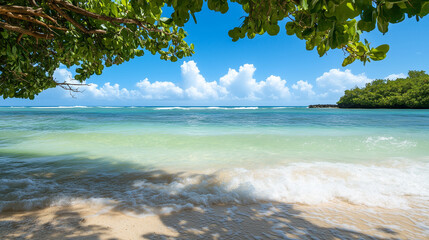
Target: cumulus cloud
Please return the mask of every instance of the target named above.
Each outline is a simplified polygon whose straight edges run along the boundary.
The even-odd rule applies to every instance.
[[[124,88],[116,83],[105,83],[101,85],[93,84],[79,88],[83,93],[76,96],[81,99],[94,99],[98,101],[112,100],[127,101],[132,104],[139,100],[156,100],[173,102],[179,100],[187,104],[217,103],[236,104],[244,103],[249,104],[259,102],[279,103],[279,100],[286,100],[281,104],[302,104],[307,101],[317,101],[321,100],[335,102],[344,91],[355,86],[361,87],[372,80],[363,73],[355,75],[349,70],[332,69],[324,73],[313,82],[300,80],[287,87],[287,81],[278,76],[271,75],[264,80],[257,81],[254,76],[257,68],[252,64],[245,64],[236,69],[230,68],[225,75],[216,80],[207,81],[194,61],[185,61],[181,66],[181,81],[159,81],[151,82],[147,77],[136,83],[134,88]],[[72,79],[72,75],[67,69],[57,69],[54,76],[58,82],[76,82]],[[405,74],[392,74],[385,78],[392,79],[405,77]]]
[[[282,80],[280,77],[271,75],[265,81],[261,81],[257,82],[253,76],[256,69],[253,64],[245,64],[240,67],[238,71],[234,69],[229,69],[227,74],[220,78],[219,82],[221,86],[225,88],[231,98],[240,99],[249,99],[254,100],[267,98],[272,99],[286,98],[290,96],[289,88],[286,85],[286,80]]]
[[[265,82],[263,81],[260,82],[261,90],[261,95],[268,98],[275,99],[279,99],[286,98],[290,97],[290,93],[289,89],[286,85],[287,82],[278,76],[271,75],[271,76],[267,78]]]
[[[256,70],[253,64],[245,64],[242,66],[240,66],[238,72],[234,69],[229,69],[227,74],[220,78],[220,84],[225,87],[230,95],[236,98],[245,98],[252,99],[256,98],[255,93],[259,91],[261,87],[256,81],[253,77],[253,75]]]
[[[183,94],[183,90],[182,89],[171,82],[161,82],[157,81],[153,83],[149,82],[149,81],[146,77],[145,79],[137,83],[136,85],[139,90],[135,91],[135,95],[141,94],[140,95],[141,97],[147,99],[161,99],[178,98],[182,98]]]
[[[63,69],[59,68],[54,71],[53,78],[58,82],[65,82],[70,83],[75,81],[77,82],[76,80],[72,80],[72,73],[66,69]]]
[[[279,76],[271,75],[264,79],[255,79],[256,67],[252,64],[243,64],[237,69],[230,68],[221,78],[207,80],[194,61],[184,61],[181,66],[181,77],[172,81],[150,81],[147,77],[135,83],[133,87],[122,87],[117,83],[110,82],[99,84],[90,83],[86,86],[79,87],[80,93],[72,93],[76,98],[71,98],[69,92],[59,88],[46,90],[35,101],[23,100],[18,104],[25,105],[52,105],[53,98],[57,104],[92,105],[104,105],[108,104],[119,105],[258,105],[303,105],[317,103],[335,103],[346,90],[356,86],[361,87],[372,80],[363,73],[359,74],[354,74],[349,70],[332,69],[324,73],[316,79],[299,80],[287,86],[287,81]],[[79,83],[72,78],[72,73],[65,68],[55,70],[54,77],[57,82]],[[407,77],[402,73],[389,75],[385,78],[390,80]],[[19,100],[4,100],[3,105],[15,105]]]
[[[327,89],[332,92],[337,93],[343,92],[345,90],[356,86],[361,87],[368,83],[372,81],[372,79],[368,78],[364,73],[355,75],[348,69],[344,71],[337,69],[332,69],[328,72],[324,72],[322,76],[318,77],[316,80],[317,85],[323,88]]]
[[[189,98],[194,99],[217,99],[225,94],[226,92],[224,88],[218,85],[216,81],[208,82],[205,79],[200,73],[200,71],[194,61],[185,62],[181,66],[181,71],[184,82],[183,84],[185,89],[184,91]]]
[[[239,67],[238,71],[234,69],[229,69],[226,75],[222,76],[218,81],[207,81],[202,74],[194,61],[185,61],[181,66],[181,73],[183,81],[176,84],[169,81],[160,81],[150,82],[148,78],[140,81],[135,84],[136,88],[132,89],[122,88],[117,83],[113,84],[108,82],[100,86],[97,84],[92,83],[87,86],[83,86],[78,89],[83,92],[77,97],[88,97],[98,99],[126,99],[175,100],[248,100],[252,101],[269,99],[273,100],[278,99],[285,99],[291,96],[289,89],[286,85],[286,80],[282,79],[278,76],[271,75],[263,81],[257,81],[254,78],[254,73],[257,69],[251,64],[245,64]],[[55,73],[57,81],[63,82],[78,83],[72,77],[71,73],[65,69],[58,69]]]
[[[405,78],[408,76],[403,73],[398,73],[400,74],[391,74],[389,75],[384,79],[389,80],[395,80],[399,78]]]
[[[309,95],[315,95],[315,92],[313,90],[313,85],[307,82],[308,81],[299,80],[297,83],[292,85],[292,88],[295,90],[297,90],[305,93]]]
[[[126,98],[130,98],[132,94],[128,89],[124,88],[120,88],[120,84],[115,84],[111,85],[109,81],[102,86],[103,87],[98,87],[98,85],[96,84],[91,84],[82,88],[84,94],[89,94],[96,98],[119,98],[117,99]]]

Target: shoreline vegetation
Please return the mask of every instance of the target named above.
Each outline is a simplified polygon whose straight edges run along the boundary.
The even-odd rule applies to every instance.
[[[355,87],[354,89],[346,90],[344,94],[337,103],[339,108],[387,108],[410,109],[429,109],[429,75],[424,72],[426,71],[409,71],[407,78],[401,78],[394,80],[379,79],[367,84],[362,88]]]
[[[379,79],[365,85],[365,87],[360,88],[356,87],[350,90],[346,90],[344,96],[342,96],[336,104],[321,104],[309,105],[308,108],[362,108],[369,109],[373,108],[400,109],[429,109],[429,75],[424,72],[426,71],[409,71],[407,78],[401,78],[394,80]]]

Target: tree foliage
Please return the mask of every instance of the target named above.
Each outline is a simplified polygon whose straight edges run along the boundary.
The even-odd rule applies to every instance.
[[[409,71],[407,78],[392,80],[376,80],[370,83],[367,83],[364,88],[355,88],[350,90],[346,90],[344,95],[337,103],[339,107],[348,108],[429,108],[429,75],[422,71]]]
[[[160,59],[173,61],[193,54],[193,45],[185,42],[186,33],[182,27],[191,19],[196,20],[195,13],[202,10],[203,0],[40,0],[20,0],[8,1],[0,0],[0,94],[3,98],[14,97],[33,99],[35,95],[46,89],[59,86],[71,89],[71,83],[58,83],[53,78],[53,71],[62,64],[68,67],[77,66],[75,79],[82,82],[94,74],[101,74],[104,68],[116,64],[120,64],[146,52],[160,55]],[[371,60],[383,60],[389,48],[388,44],[372,48],[368,41],[359,39],[362,31],[371,31],[376,28],[383,33],[387,33],[389,24],[401,22],[407,17],[421,18],[429,13],[429,0],[237,0],[230,0],[241,5],[246,14],[241,25],[227,32],[234,42],[243,37],[253,38],[257,34],[277,35],[281,27],[285,27],[287,34],[296,36],[306,41],[306,47],[309,51],[315,48],[321,57],[330,49],[342,49],[347,55],[343,62],[344,67],[357,59],[365,63]],[[225,13],[229,10],[228,0],[206,0],[208,7],[212,10]],[[162,15],[164,8],[173,8],[172,14],[167,17]]]

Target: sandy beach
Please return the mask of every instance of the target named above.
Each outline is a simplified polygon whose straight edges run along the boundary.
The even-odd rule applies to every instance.
[[[138,213],[124,213],[105,206],[83,205],[50,207],[38,210],[22,212],[5,212],[0,215],[0,239],[9,239],[423,239],[428,236],[428,229],[424,230],[422,226],[429,223],[428,217],[419,216],[413,216],[402,210],[373,209],[363,209],[352,205],[332,206],[325,205],[317,208],[303,205],[294,205],[275,203],[226,206],[213,206],[209,208],[194,208],[163,215],[138,215]]]

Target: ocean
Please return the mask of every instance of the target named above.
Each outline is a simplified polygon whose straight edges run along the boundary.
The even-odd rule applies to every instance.
[[[378,210],[401,214],[407,213],[412,224],[413,236],[422,239],[429,236],[429,110],[379,109],[311,109],[303,107],[76,107],[0,107],[0,212],[26,211],[54,206],[63,206],[83,203],[103,205],[134,216],[162,215],[194,208],[209,209],[217,205],[230,206],[253,204],[294,204],[316,208],[323,206],[348,206],[340,209],[353,208],[373,212]]]

